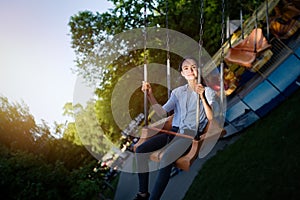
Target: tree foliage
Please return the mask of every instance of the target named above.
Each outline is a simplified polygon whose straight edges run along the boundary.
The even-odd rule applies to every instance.
[[[48,126],[44,121],[42,125],[36,125],[33,117],[29,112],[28,108],[25,104],[13,103],[9,102],[7,98],[1,96],[0,101],[0,196],[4,199],[98,199],[98,195],[104,192],[103,186],[105,186],[104,179],[107,169],[99,170],[96,172],[92,169],[99,166],[98,161],[81,145],[76,144],[73,138],[55,138],[50,131]],[[63,132],[63,130],[53,130],[56,132]],[[61,126],[57,124],[56,128],[59,129]]]
[[[13,148],[20,148],[26,150],[31,150],[30,145],[33,141],[33,137],[32,137],[37,130],[33,116],[29,114],[29,110],[27,106],[16,103],[12,105],[8,100],[8,99],[4,97],[0,97],[0,132],[6,132],[6,134],[0,134],[0,140],[2,141],[7,145]]]

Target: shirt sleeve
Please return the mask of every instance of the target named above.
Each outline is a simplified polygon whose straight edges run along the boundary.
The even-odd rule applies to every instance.
[[[218,98],[219,98],[214,90],[208,87],[207,87],[205,91],[205,94],[207,101],[211,107],[214,114],[214,117],[216,117],[220,115],[220,112],[222,112],[220,107]]]
[[[162,107],[166,112],[169,112],[175,109],[176,101],[177,100],[176,95],[172,92],[169,99],[168,100]]]
[[[216,94],[214,90],[209,87],[205,87],[205,96],[207,101],[209,105],[212,105],[216,103]]]

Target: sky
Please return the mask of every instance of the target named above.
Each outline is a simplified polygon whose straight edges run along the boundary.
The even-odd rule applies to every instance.
[[[50,126],[55,121],[59,123],[65,123],[68,118],[63,116],[63,106],[68,102],[73,102],[73,96],[75,83],[77,79],[77,75],[70,70],[75,68],[75,56],[74,51],[71,47],[71,41],[70,30],[68,24],[70,17],[81,11],[87,10],[102,13],[113,7],[113,5],[105,0],[4,0],[0,0],[0,96],[7,97],[10,102],[24,103],[29,107],[29,111],[34,117],[38,125],[43,118]]]

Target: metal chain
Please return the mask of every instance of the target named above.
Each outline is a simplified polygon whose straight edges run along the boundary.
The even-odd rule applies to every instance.
[[[221,30],[221,62],[223,62],[224,54],[224,46],[223,48],[225,33],[224,34],[225,24],[225,2],[226,1],[222,0],[222,15]]]
[[[199,66],[198,75],[199,73],[198,78],[198,83],[202,82],[201,81],[201,68],[203,64],[202,62],[203,50],[202,52],[203,44],[203,31],[204,17],[203,12],[204,14],[204,8],[203,10],[204,4],[204,0],[200,0],[200,22],[199,39]]]
[[[147,27],[147,9],[146,2],[144,2],[144,11],[143,15],[144,15],[143,19],[144,25],[144,33],[143,31],[144,37],[144,64],[148,63],[147,62],[146,51],[147,47],[146,49],[147,43],[147,29],[146,31]]]
[[[270,37],[268,36],[270,35],[269,30],[269,15],[268,17],[269,13],[269,5],[268,0],[266,0],[266,18],[267,32],[267,41],[269,42]]]
[[[243,9],[241,0],[239,1],[240,7],[240,23],[241,31],[242,39],[244,39],[244,35],[243,22]]]
[[[149,81],[147,79],[147,61],[146,51],[147,45],[147,9],[146,2],[144,2],[144,33],[144,80],[145,82]],[[145,90],[144,95],[144,120],[146,127],[148,124],[148,104],[147,93]]]
[[[204,0],[200,0],[200,23],[199,40],[199,54],[198,75],[197,82],[200,83],[201,83],[201,78],[202,74],[201,69],[203,65],[202,59],[203,37],[203,27],[204,19],[203,15],[204,11],[203,10],[204,4]],[[197,99],[196,116],[196,126],[195,135],[195,139],[200,139],[200,136],[198,131],[199,127],[200,117],[199,110],[200,112],[200,97],[198,94]]]
[[[169,39],[170,41],[169,35],[169,31],[168,27],[169,29],[168,18],[168,0],[166,0],[166,41],[167,57],[167,86],[168,92],[167,90],[168,96],[168,98],[170,98],[171,92],[171,74],[170,70],[171,72],[170,61],[170,54]]]
[[[223,119],[225,117],[224,106],[224,100],[225,96],[224,91],[224,44],[223,46],[224,42],[225,34],[224,35],[225,23],[225,0],[222,0],[222,15],[221,36],[221,53],[220,70],[220,105]]]
[[[170,49],[169,44],[169,38],[170,40],[169,35],[169,31],[168,27],[169,29],[168,14],[169,11],[168,8],[169,10],[168,5],[168,0],[166,0],[166,27],[167,31],[166,40],[167,56],[167,59],[170,59],[170,55],[169,53]]]
[[[203,6],[204,8],[204,1],[202,0],[200,2],[200,24],[199,39],[199,44],[202,48],[203,44],[203,29],[204,19],[203,15],[204,11]]]

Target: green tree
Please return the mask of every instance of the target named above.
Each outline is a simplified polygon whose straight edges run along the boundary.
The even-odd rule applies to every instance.
[[[37,132],[37,127],[34,120],[33,116],[29,112],[29,108],[25,104],[15,103],[11,103],[8,99],[4,97],[0,97],[0,141],[4,144],[10,148],[23,149],[21,150],[31,151],[33,150],[34,136]]]
[[[68,122],[64,131],[63,135],[63,139],[64,139],[76,145],[82,146],[82,143],[77,131],[76,126],[76,125],[75,121],[70,121],[72,122]],[[67,102],[64,106],[64,110],[63,114],[64,116],[68,116],[74,118],[75,116],[75,110],[78,109],[82,109],[82,106],[78,104],[74,106],[73,105],[71,102]]]
[[[97,199],[98,194],[103,193],[104,179],[104,175],[105,171],[94,172],[93,168],[98,166],[98,161],[81,145],[75,145],[74,140],[70,141],[63,138],[55,138],[50,131],[49,127],[46,122],[42,121],[42,125],[36,125],[33,118],[25,104],[13,103],[9,102],[7,98],[1,96],[0,101],[0,196],[4,199]],[[61,126],[57,123],[55,133],[62,132]]]
[[[108,152],[111,147],[111,142],[109,138],[105,135],[100,125],[96,116],[95,107],[95,102],[93,101],[89,101],[84,109],[77,110],[75,116],[76,130],[77,128],[78,135],[82,143],[96,158],[101,159],[104,154]]]

